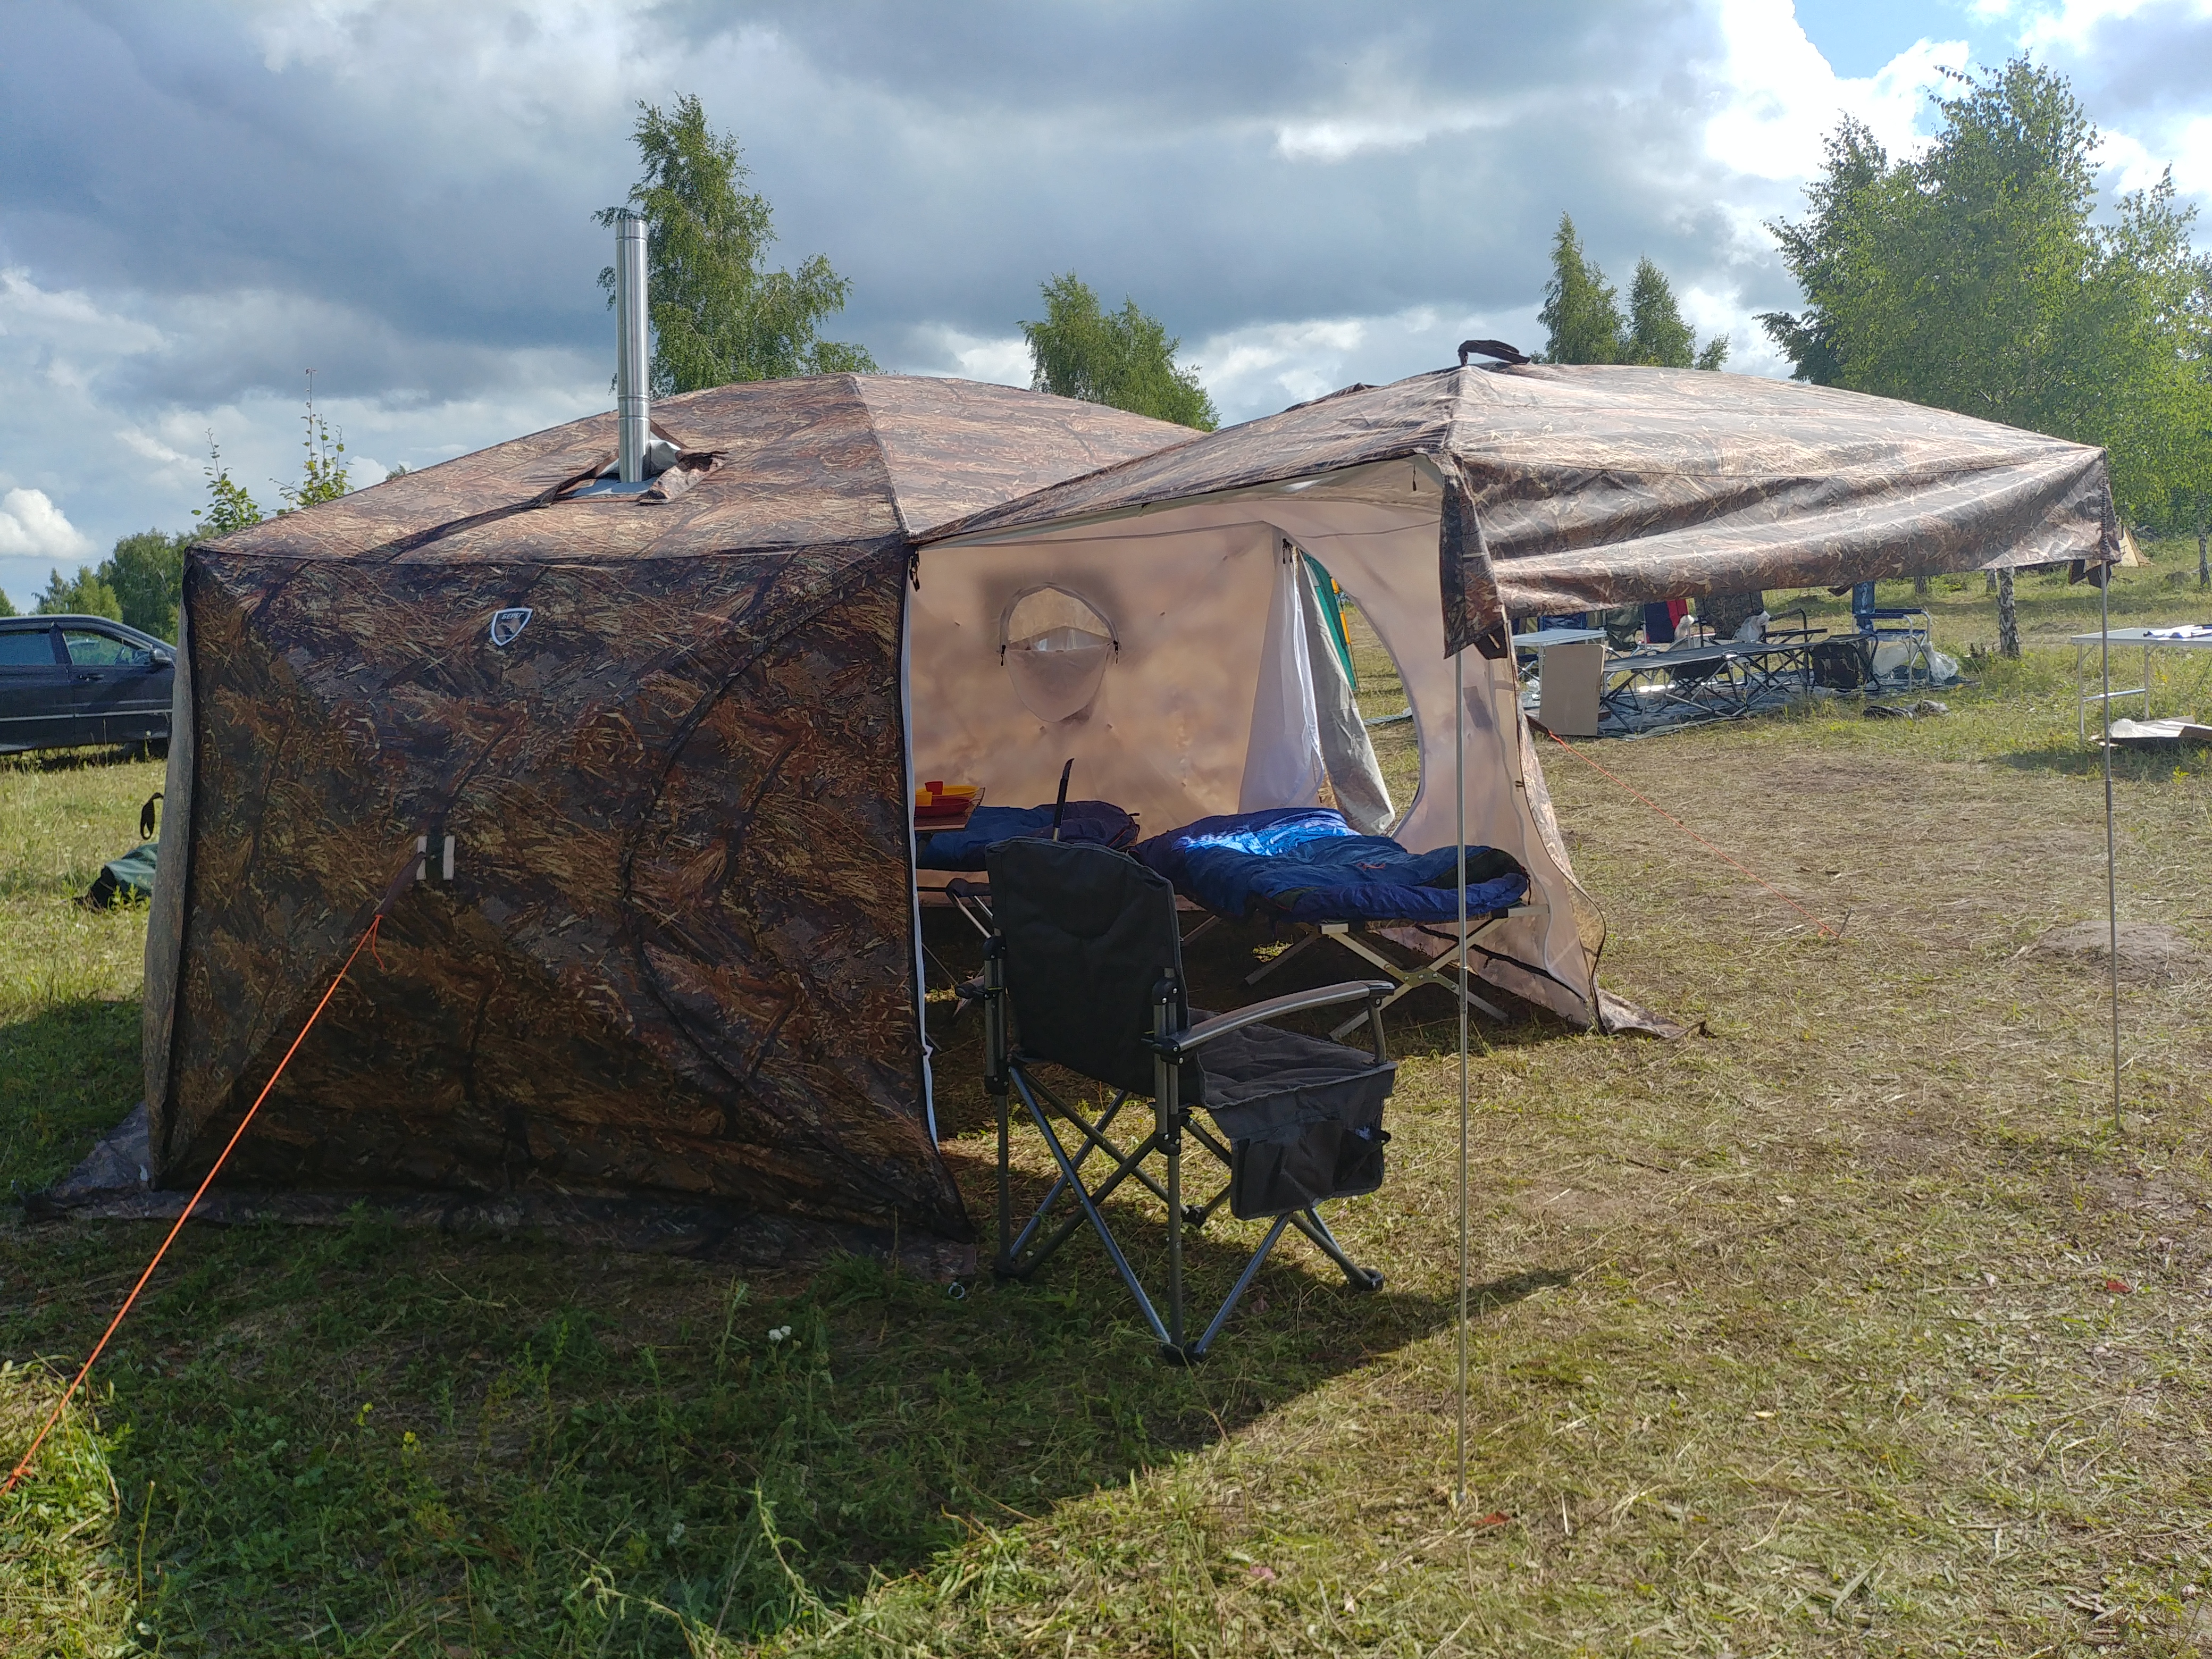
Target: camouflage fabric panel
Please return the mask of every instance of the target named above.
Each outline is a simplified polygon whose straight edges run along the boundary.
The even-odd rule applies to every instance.
[[[615,417],[601,414],[419,471],[223,538],[225,551],[288,556],[419,559],[671,556],[915,534],[939,521],[1194,435],[1186,429],[1098,405],[997,386],[915,377],[841,375],[732,385],[655,402],[653,423],[690,454],[714,459],[710,484],[665,500],[613,497],[565,503],[557,533],[535,507],[613,459]]]
[[[1144,454],[1198,440],[1202,434],[1190,429],[1096,404],[988,385],[930,378],[872,375],[854,378],[855,391],[867,408],[904,526],[915,536],[955,518]]]
[[[329,508],[265,527],[290,558],[224,544],[189,556],[186,586],[197,709],[193,839],[170,1085],[150,1133],[158,1182],[172,1187],[205,1170],[424,833],[455,837],[453,885],[409,884],[233,1158],[226,1183],[331,1189],[383,1187],[715,1198],[761,1212],[969,1238],[969,1222],[921,1119],[898,659],[903,539],[725,556],[568,557],[539,513],[533,557],[506,561],[447,538],[407,557],[332,557]],[[654,514],[635,504],[562,509],[557,522],[587,548],[598,523]],[[491,644],[489,617],[511,605],[533,613],[509,645]],[[500,524],[459,533],[504,538]]]
[[[1445,657],[1450,658],[1472,644],[1486,657],[1496,660],[1505,654],[1509,630],[1496,575],[1473,496],[1459,466],[1449,463],[1443,470],[1444,491],[1438,530],[1439,577],[1444,620]]]
[[[1536,365],[1447,369],[1379,387],[1357,387],[1080,478],[942,526],[931,539],[1053,522],[1425,454],[1466,480],[1501,603],[1511,616],[1568,612],[1667,598],[1847,583],[1872,578],[2117,556],[2117,532],[2102,451],[1942,410],[1829,388],[1752,376],[1669,369]],[[1478,633],[1480,579],[1472,574],[1455,589],[1447,582],[1446,633],[1456,640]]]

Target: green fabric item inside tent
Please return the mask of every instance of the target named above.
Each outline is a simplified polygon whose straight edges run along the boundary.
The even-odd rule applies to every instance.
[[[1347,680],[1356,693],[1358,683],[1343,619],[1338,587],[1328,570],[1309,555],[1304,555],[1334,647]]]

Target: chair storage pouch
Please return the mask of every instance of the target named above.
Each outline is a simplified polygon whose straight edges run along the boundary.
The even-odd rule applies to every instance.
[[[1240,1219],[1267,1218],[1307,1208],[1326,1200],[1370,1193],[1380,1187],[1383,1174],[1383,1144],[1389,1137],[1378,1124],[1352,1127],[1331,1119],[1298,1127],[1295,1138],[1286,1141],[1250,1139],[1232,1142],[1230,1202],[1232,1213]]]
[[[1813,643],[1809,654],[1811,677],[1815,686],[1838,690],[1857,690],[1874,680],[1872,641],[1858,638],[1826,639]]]
[[[1392,1088],[1396,1062],[1377,1065],[1363,1051],[1277,1028],[1256,1026],[1227,1035],[1203,1049],[1205,1105],[1231,1147],[1230,1209],[1240,1219],[1262,1218],[1302,1210],[1330,1199],[1373,1192],[1382,1184],[1387,1132],[1382,1127],[1383,1104]]]

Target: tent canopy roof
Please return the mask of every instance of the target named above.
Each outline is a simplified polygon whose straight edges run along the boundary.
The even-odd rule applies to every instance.
[[[1004,538],[1024,529],[1108,517],[1421,455],[1460,474],[1472,496],[1507,608],[1517,613],[1665,596],[2098,556],[2111,531],[2102,451],[1943,410],[1832,388],[1752,376],[1652,368],[1534,365],[1444,369],[1376,387],[1361,386],[1125,462],[944,526],[925,539]]]
[[[423,562],[672,557],[918,536],[950,520],[1194,436],[1188,429],[1103,406],[1018,389],[951,379],[843,374],[731,385],[655,402],[653,423],[690,454],[714,453],[716,465],[674,500],[605,496],[554,502],[548,514],[529,510],[550,491],[611,459],[617,435],[613,413],[600,414],[472,453],[235,533],[211,545],[222,553],[314,558],[383,557]]]

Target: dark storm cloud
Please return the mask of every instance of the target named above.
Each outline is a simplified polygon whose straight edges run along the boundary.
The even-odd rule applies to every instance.
[[[1376,13],[1319,6],[1147,7],[1044,10],[1012,7],[785,9],[774,24],[842,113],[833,133],[737,118],[757,165],[799,185],[777,196],[792,250],[827,245],[859,282],[854,317],[891,325],[915,318],[1002,332],[1032,307],[1042,276],[1073,267],[1112,294],[1132,290],[1188,336],[1256,320],[1383,311],[1419,304],[1509,307],[1532,301],[1550,228],[1566,204],[1605,225],[1625,206],[1647,222],[1679,204],[1679,180],[1696,172],[1699,94],[1668,67],[1712,52],[1711,24],[1685,4],[1645,3]],[[728,35],[696,27],[696,63],[718,63]],[[1679,237],[1691,215],[1648,227],[1653,237]],[[752,87],[729,110],[757,108]]]
[[[556,151],[533,166],[472,153],[465,106],[424,123],[400,100],[316,71],[276,71],[239,18],[172,5],[26,6],[11,15],[9,51],[0,57],[0,149],[11,157],[0,258],[31,268],[44,283],[150,292],[294,291],[337,312],[357,307],[407,331],[498,345],[542,343],[550,329],[572,328],[597,307],[590,257],[601,240],[586,222]],[[403,56],[377,66],[403,86],[411,72]]]
[[[1562,205],[1603,228],[1624,216],[1677,258],[1712,231],[1655,182],[1697,176],[1696,98],[1666,67],[1711,50],[1711,25],[1683,3],[1443,9],[1389,20],[1328,7],[807,7],[672,9],[632,20],[634,94],[698,90],[718,123],[736,129],[780,212],[785,259],[823,250],[857,285],[843,333],[900,333],[923,321],[1003,333],[1033,304],[1038,280],[1069,267],[1164,311],[1187,336],[1252,320],[1438,305],[1510,307],[1533,295],[1544,236]],[[275,52],[252,19],[155,4],[29,9],[0,69],[0,145],[20,161],[0,226],[0,255],[51,287],[301,295],[293,310],[361,392],[451,393],[481,373],[477,349],[589,341],[605,328],[595,276],[605,238],[586,218],[628,183],[629,98],[590,90],[595,38],[568,22],[485,27],[422,11],[349,14],[316,49]],[[130,394],[210,401],[288,381],[303,348],[281,319],[261,338],[148,365]],[[441,97],[458,58],[495,84],[541,68],[547,81],[504,95]]]

